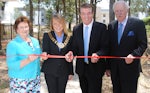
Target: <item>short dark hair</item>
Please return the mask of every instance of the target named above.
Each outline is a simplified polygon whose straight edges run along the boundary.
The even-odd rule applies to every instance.
[[[92,10],[92,12],[94,12],[94,8],[92,4],[87,3],[83,3],[80,7],[80,9],[83,8],[91,8]],[[78,11],[80,12],[80,10]]]
[[[31,23],[29,19],[25,16],[21,16],[17,18],[15,22],[13,27],[14,27],[15,30],[17,30],[17,28],[19,24],[19,23],[24,22],[28,23],[29,28],[31,28]]]

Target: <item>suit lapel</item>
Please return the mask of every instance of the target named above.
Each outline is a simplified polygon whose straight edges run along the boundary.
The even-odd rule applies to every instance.
[[[94,40],[92,39],[95,38],[94,36],[97,36],[95,34],[98,34],[95,32],[96,31],[96,27],[94,27],[95,26],[95,23],[93,22],[92,29],[91,29],[91,35],[90,35],[90,39],[89,39],[89,49],[91,49],[91,47],[93,44]],[[89,50],[90,51],[90,50]]]
[[[79,30],[81,30],[79,32],[81,33],[77,35],[79,35],[78,38],[80,39],[78,39],[82,47],[81,47],[83,51],[83,55],[84,53],[84,44],[83,33],[84,33],[83,29],[83,25],[82,23]]]
[[[115,36],[114,34],[115,37],[114,38],[116,42],[117,45],[118,43],[118,21],[116,21],[116,23],[114,25],[114,30]]]
[[[67,35],[64,33],[63,42],[62,40],[63,44],[66,39]]]
[[[114,32],[110,33],[113,34],[115,34],[111,36],[115,36],[113,38],[115,42],[116,45],[118,45],[118,21],[114,21],[116,22],[112,25],[112,28]]]

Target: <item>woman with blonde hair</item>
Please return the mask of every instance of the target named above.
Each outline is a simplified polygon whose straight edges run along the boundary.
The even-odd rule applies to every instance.
[[[68,31],[66,27],[66,23],[64,17],[58,14],[54,14],[52,17],[50,24],[50,32],[46,33],[44,33],[43,40],[42,49],[43,47],[43,52],[47,52],[48,55],[58,55],[65,56],[65,55],[71,48],[71,37],[72,36],[68,35]],[[45,75],[45,79],[47,84],[49,93],[65,93],[65,90],[68,79],[71,79],[73,74],[73,69],[72,62],[68,62],[64,59],[60,58],[47,58],[49,59],[45,60],[42,66],[42,71],[43,71]]]

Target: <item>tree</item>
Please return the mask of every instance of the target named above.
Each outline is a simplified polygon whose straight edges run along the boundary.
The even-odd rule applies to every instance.
[[[30,31],[30,35],[33,36],[33,4],[32,0],[29,0],[30,13],[30,20],[32,24],[31,25]]]
[[[27,12],[29,9],[29,13],[31,24],[32,22],[30,30],[30,35],[33,36],[33,18],[34,12],[32,11],[37,10],[38,10],[38,27],[39,25],[38,29],[39,27],[38,32],[38,40],[40,37],[39,36],[40,32],[40,28],[39,17],[40,13],[39,15],[40,9],[40,8],[44,3],[43,2],[45,2],[45,4],[48,4],[46,3],[50,0],[29,0],[29,2],[25,1],[26,3],[26,7],[25,8]],[[46,5],[45,5],[45,6],[46,6]]]
[[[93,5],[94,9],[94,22],[96,18],[96,7],[97,3],[103,1],[101,0],[90,0],[90,3]]]
[[[113,9],[113,5],[115,1],[116,0],[110,0],[109,7],[109,22],[113,21],[115,19],[115,15]]]
[[[18,17],[23,15],[19,10],[18,8],[15,8],[14,12],[15,11],[14,15],[14,19],[17,19]]]
[[[148,38],[150,37],[150,16],[146,17],[143,19],[143,20],[145,24],[146,29]]]
[[[2,49],[2,45],[1,41],[2,35],[1,26],[2,28],[1,19],[0,17],[0,51]],[[6,2],[0,2],[1,11],[4,11],[5,3]],[[1,17],[2,17],[2,16],[1,15]]]
[[[65,8],[66,6],[65,11],[65,15],[64,13],[65,18],[68,23],[68,27],[71,32],[71,25],[74,19],[74,16],[76,15],[74,15],[76,11],[75,10],[75,5],[74,7],[75,0],[66,0],[67,1],[66,4]]]
[[[78,15],[79,11],[78,13],[78,7],[77,0],[75,0],[75,8],[76,20],[76,24],[80,23],[78,21]]]
[[[130,8],[131,12],[130,10],[131,14],[136,15],[138,15],[139,12],[146,13],[148,17],[149,14],[150,16],[150,0],[129,0],[131,1],[130,6]],[[137,6],[138,6],[138,7],[137,8]]]
[[[27,14],[29,14],[29,18],[31,22],[31,26],[29,34],[32,36],[33,36],[33,0],[28,0],[30,1],[25,0],[24,1],[26,4],[27,5],[23,8],[27,11]]]

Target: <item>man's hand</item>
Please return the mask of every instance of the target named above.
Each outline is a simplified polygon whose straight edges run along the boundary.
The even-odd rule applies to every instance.
[[[129,54],[125,59],[126,64],[131,64],[133,61],[135,57],[133,55]]]
[[[106,70],[105,74],[106,74],[107,77],[110,77],[111,75],[111,71],[110,70]]]
[[[97,63],[99,59],[97,54],[95,53],[92,54],[91,62],[93,63]]]

